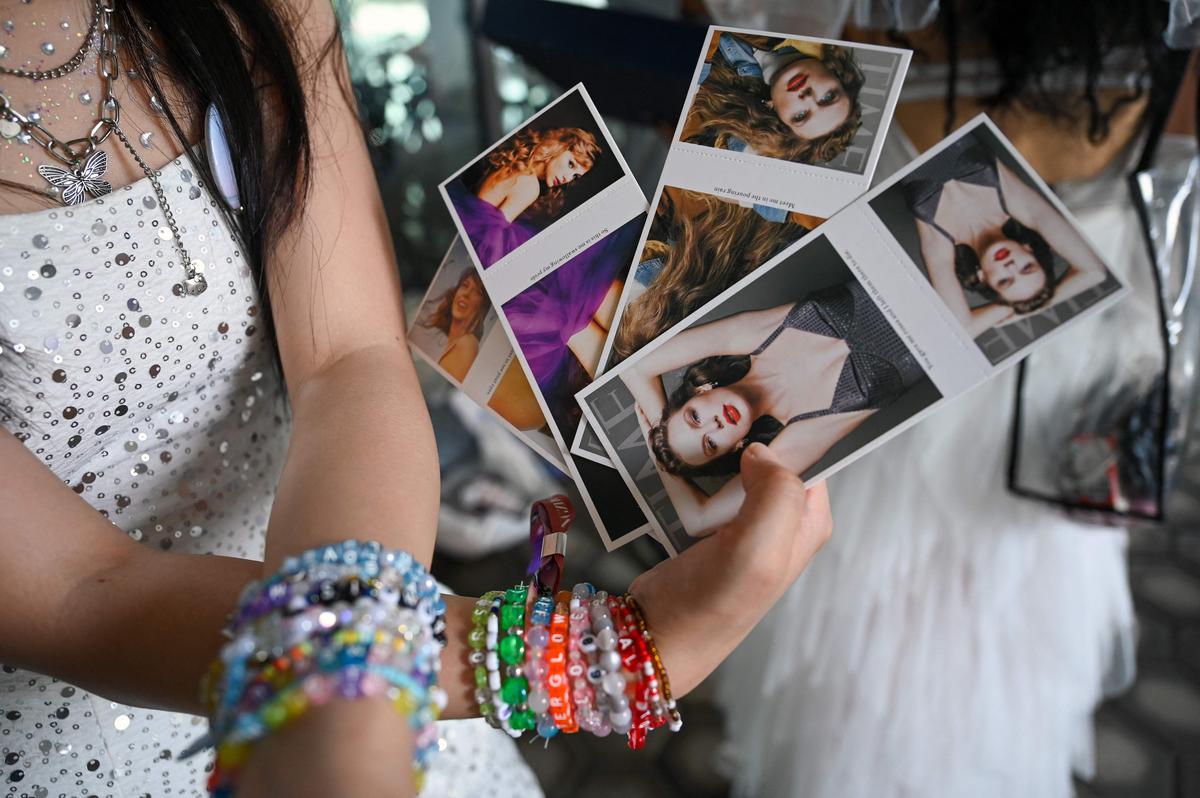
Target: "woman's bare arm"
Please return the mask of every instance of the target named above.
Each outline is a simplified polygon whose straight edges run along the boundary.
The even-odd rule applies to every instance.
[[[998,163],[998,172],[1007,207],[1012,216],[1026,226],[1039,232],[1050,246],[1070,264],[1071,270],[1059,283],[1055,296],[1056,301],[1098,284],[1108,275],[1105,266],[1091,247],[1058,210],[1037,191],[1029,186],[1002,163]]]
[[[260,574],[260,563],[226,557],[171,554],[136,543],[73,491],[9,432],[0,431],[0,544],[0,662],[49,674],[123,703],[199,713],[199,679],[223,642],[219,632],[243,585]]]
[[[352,98],[342,90],[348,82],[348,65],[338,49],[322,61],[319,56],[337,25],[331,5],[310,0],[287,0],[288,15],[301,47],[314,155],[311,191],[303,202],[303,216],[271,254],[267,269],[284,372],[293,408],[293,432],[268,524],[265,568],[272,572],[288,554],[352,537],[375,539],[390,547],[406,549],[427,566],[430,562],[436,529],[440,489],[438,460],[432,427],[406,342],[399,275],[384,210]],[[413,731],[386,701],[329,703],[301,726],[281,729],[250,757],[240,798],[280,794],[266,774],[292,773],[297,798],[319,795],[329,773],[347,776],[340,786],[343,795],[383,795],[363,761],[360,736],[340,733],[348,716],[370,728],[373,742],[397,752],[387,769],[396,775],[389,793],[410,796],[413,787],[407,772]]]
[[[307,87],[313,154],[311,191],[303,202],[303,215],[271,254],[267,267],[280,350],[293,410],[293,433],[268,526],[266,567],[273,570],[287,554],[349,537],[373,537],[388,546],[406,549],[427,565],[432,554],[440,492],[438,461],[431,425],[406,342],[399,275],[387,222],[356,111],[341,89],[349,74],[344,57],[337,50],[322,61],[317,57],[337,26],[328,3],[288,0],[295,19],[302,59],[311,83]]]
[[[712,356],[749,354],[759,347],[784,317],[791,305],[782,305],[770,309],[744,312],[680,332],[636,361],[625,373],[626,383],[656,380],[662,375]]]
[[[929,224],[917,218],[916,223],[918,232],[922,256],[929,280],[937,294],[952,312],[961,325],[968,327],[971,320],[971,311],[964,294],[962,286],[955,273],[954,246]]]

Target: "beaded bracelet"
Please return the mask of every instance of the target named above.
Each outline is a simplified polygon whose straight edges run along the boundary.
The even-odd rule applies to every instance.
[[[486,639],[485,660],[491,704],[493,708],[493,718],[495,727],[507,731],[506,723],[512,710],[501,696],[502,678],[498,648],[500,625],[500,614],[504,604],[504,593],[500,594],[491,604],[486,622]]]
[[[566,674],[570,683],[572,700],[575,714],[580,729],[595,734],[599,727],[600,716],[595,706],[595,694],[587,678],[591,664],[588,655],[586,640],[592,640],[586,609],[581,604],[580,599],[581,591],[586,592],[582,585],[576,585],[569,605],[568,620],[568,636]],[[589,646],[594,649],[594,643]]]
[[[230,639],[208,671],[202,690],[210,716],[210,731],[181,754],[183,758],[214,744],[218,752],[208,787],[215,797],[232,796],[239,772],[253,742],[330,698],[388,697],[417,731],[414,776],[418,791],[438,742],[434,722],[446,705],[446,694],[436,686],[445,629],[445,604],[432,577],[407,552],[386,550],[376,541],[347,541],[288,558],[278,572],[245,588],[225,630]]]
[[[495,728],[500,728],[492,698],[491,679],[487,663],[487,629],[493,606],[503,601],[503,591],[490,591],[477,601],[472,613],[473,628],[468,637],[468,645],[472,650],[468,657],[468,661],[474,668],[476,689],[475,696],[481,714],[488,723]],[[499,689],[499,675],[496,669],[496,689]]]
[[[624,602],[631,612],[648,647],[650,656],[660,685],[667,710],[669,728],[673,732],[678,732],[682,727],[682,717],[678,711],[676,702],[673,697],[667,672],[639,604],[632,594],[625,594]]]
[[[546,680],[548,673],[548,666],[545,660],[545,652],[550,640],[549,627],[555,600],[549,596],[539,596],[533,604],[525,634],[525,673],[530,683],[530,689],[527,701],[528,708],[535,714],[535,728],[538,735],[547,740],[557,735],[559,731],[549,713],[550,707],[550,696],[546,689]]]
[[[556,603],[551,618],[549,644],[546,651],[545,660],[548,666],[547,689],[550,700],[550,714],[559,730],[565,733],[575,733],[579,728],[571,700],[569,682],[566,672],[568,635],[568,610],[570,593],[560,592],[556,597]]]
[[[616,651],[618,636],[617,622],[607,605],[610,599],[607,593],[600,591],[592,599],[590,610],[597,648],[597,667],[599,671],[599,683],[604,693],[609,725],[622,734],[629,730],[629,687],[633,672],[626,673],[623,661]]]
[[[528,595],[528,586],[521,584],[506,591],[504,604],[500,611],[500,626],[506,631],[498,646],[499,659],[504,663],[505,675],[499,697],[510,709],[509,714],[501,719],[505,729],[512,736],[519,737],[523,731],[534,728],[536,721],[533,713],[528,708],[526,703],[530,684],[523,673],[524,650],[525,612]]]
[[[619,599],[611,598],[607,603],[614,630],[618,637],[617,651],[621,659],[623,668],[632,675],[631,725],[627,735],[628,744],[631,749],[638,750],[644,746],[647,733],[656,726],[650,698],[650,686],[645,677],[643,665],[647,658],[637,644],[637,639],[631,634],[631,618],[622,611],[622,605]]]

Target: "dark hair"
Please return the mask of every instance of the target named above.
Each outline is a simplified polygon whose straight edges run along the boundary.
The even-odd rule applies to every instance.
[[[936,24],[945,45],[948,67],[945,101],[945,133],[952,131],[956,110],[960,40],[981,43],[998,67],[1000,81],[995,91],[979,99],[988,111],[1019,106],[1053,119],[1067,121],[1085,118],[1088,139],[1095,144],[1107,138],[1112,120],[1123,107],[1140,99],[1149,89],[1152,102],[1170,102],[1171,98],[1161,94],[1172,82],[1169,51],[1163,40],[1170,4],[1140,0],[972,0],[968,2],[949,0],[941,4]],[[1122,45],[1137,51],[1141,64],[1130,75],[1129,87],[1105,106],[1099,95],[1105,57]],[[1065,92],[1053,79],[1059,69],[1070,69],[1083,77],[1083,85],[1077,92]],[[912,48],[906,37],[893,31],[892,39]]]
[[[808,140],[798,138],[776,113],[763,104],[769,99],[769,89],[760,77],[741,75],[719,54],[712,59],[710,74],[698,91],[688,112],[689,121],[702,131],[690,140],[718,145],[722,137],[733,135],[745,141],[760,155],[801,163],[816,164],[828,162],[845,150],[853,140],[861,126],[862,114],[858,96],[865,80],[849,48],[825,44],[819,59],[840,82],[851,104],[851,109],[841,125],[823,136]],[[742,37],[755,47],[755,40],[767,48],[771,40],[757,40],[753,37]]]
[[[661,421],[650,430],[650,447],[658,461],[668,473],[683,477],[726,476],[739,473],[742,450],[751,443],[760,442],[769,445],[785,426],[769,414],[760,416],[753,421],[747,434],[732,450],[701,465],[694,465],[684,462],[667,441],[666,420],[693,397],[710,387],[725,387],[737,383],[749,373],[751,366],[751,355],[720,355],[706,358],[691,365],[685,372],[681,384],[669,395]]]
[[[122,48],[119,59],[123,71],[132,68],[159,101],[179,147],[187,154],[191,147],[175,108],[186,107],[200,113],[213,102],[223,118],[237,178],[242,209],[236,213],[213,192],[249,266],[260,297],[259,329],[269,342],[282,391],[286,395],[273,320],[265,262],[273,245],[298,217],[310,184],[312,155],[304,83],[331,54],[341,55],[341,40],[337,29],[312,58],[302,61],[294,32],[302,28],[304,21],[280,8],[277,0],[188,0],[184,2],[132,0],[116,4],[114,24]],[[27,371],[35,367],[31,361],[19,359],[7,340],[0,339],[0,386],[17,390],[11,365]],[[17,418],[26,426],[24,415],[7,396],[0,403],[0,419]],[[192,159],[201,179],[210,187],[217,185],[206,157]],[[170,91],[165,91],[157,76],[164,73],[171,76]],[[353,108],[351,87],[343,80],[342,93]],[[35,190],[9,181],[0,182],[10,188]]]
[[[1009,306],[1019,314],[1031,313],[1045,306],[1053,298],[1058,280],[1055,268],[1056,254],[1042,235],[1010,216],[1000,229],[1000,235],[992,240],[1009,239],[1029,248],[1045,276],[1043,288],[1036,294],[1028,299],[1012,302],[1005,299],[982,278],[979,254],[971,246],[961,243],[955,245],[955,272],[961,285],[983,297],[991,303]],[[981,249],[986,249],[989,244],[981,244]]]

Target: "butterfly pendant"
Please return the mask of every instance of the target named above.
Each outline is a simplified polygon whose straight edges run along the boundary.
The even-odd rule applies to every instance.
[[[61,198],[64,204],[70,206],[83,202],[87,193],[96,199],[111,192],[110,182],[102,179],[107,167],[107,156],[104,151],[98,150],[88,157],[81,169],[71,170],[48,164],[37,166],[38,173],[52,185],[62,189]]]

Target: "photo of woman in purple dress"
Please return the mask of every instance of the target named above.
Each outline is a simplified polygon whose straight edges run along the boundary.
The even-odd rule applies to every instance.
[[[570,92],[489,150],[443,185],[445,195],[480,268],[488,269],[623,177],[623,166],[602,123],[579,90]]]
[[[630,266],[645,217],[639,214],[504,304],[504,313],[553,419],[565,440],[571,440],[582,413],[573,395],[591,382],[597,369],[602,348],[614,319],[626,272]]]

